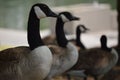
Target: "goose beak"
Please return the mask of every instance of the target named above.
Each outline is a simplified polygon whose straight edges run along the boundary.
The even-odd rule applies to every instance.
[[[91,29],[87,28],[85,30],[89,31]]]
[[[85,31],[84,29],[83,33],[87,33],[87,31],[91,30],[87,28],[85,28]]]
[[[84,27],[83,27],[85,31],[89,31],[91,29]]]
[[[52,12],[50,12],[48,16],[53,17],[58,17],[58,15],[56,13]]]
[[[78,17],[73,17],[73,20],[80,20],[80,18]]]

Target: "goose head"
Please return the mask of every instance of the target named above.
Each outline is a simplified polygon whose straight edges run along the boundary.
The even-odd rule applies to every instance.
[[[102,35],[100,39],[101,44],[101,48],[104,50],[109,51],[111,51],[111,48],[108,48],[107,45],[107,39],[106,35]]]
[[[67,22],[78,20],[79,20],[79,17],[74,16],[69,12],[64,11],[64,12],[59,13],[58,18],[57,16],[56,27],[56,34],[57,36],[56,37],[58,45],[62,47],[66,47],[69,41],[67,40],[65,35],[64,28],[64,24]]]
[[[32,6],[33,10],[34,9],[36,16],[38,19],[48,17],[57,17],[57,13],[56,15],[46,4],[40,3],[38,3]]]
[[[76,30],[78,30],[75,32],[81,33],[79,32],[83,33],[86,33],[89,29],[85,27],[86,26],[79,24],[81,25],[78,25]]]
[[[85,26],[80,24],[80,25],[77,26],[76,31],[76,44],[79,51],[81,49],[79,48],[85,49],[86,49],[86,48],[82,42],[81,39],[81,33],[86,33],[89,29],[85,27]]]
[[[59,15],[62,19],[64,23],[67,22],[75,20],[79,20],[80,18],[72,15],[71,13],[66,11],[67,12],[63,12],[59,13]]]

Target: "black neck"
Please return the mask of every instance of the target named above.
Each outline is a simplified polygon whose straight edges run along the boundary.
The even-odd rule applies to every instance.
[[[102,49],[110,52],[111,50],[112,49],[107,47],[107,42],[101,42],[101,47]]]
[[[57,18],[56,27],[56,37],[58,45],[62,47],[66,47],[66,46],[68,42],[68,41],[65,36],[64,29],[64,23],[60,17]]]
[[[28,39],[28,43],[30,47],[31,51],[32,50],[38,47],[39,46],[45,45],[44,44],[42,41],[40,34],[39,35],[40,31],[39,32],[40,28],[40,24],[39,23],[40,21],[37,17],[34,11],[34,9],[31,9],[29,16],[28,27],[27,31],[28,29],[27,33]]]
[[[81,31],[77,29],[76,30],[76,45],[83,49],[86,49],[82,42],[81,41],[80,37],[81,39]]]

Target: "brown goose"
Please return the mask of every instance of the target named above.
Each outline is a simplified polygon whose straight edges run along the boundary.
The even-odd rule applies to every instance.
[[[86,49],[85,45],[82,43],[81,39],[81,35],[82,33],[86,33],[89,29],[85,27],[85,26],[80,24],[80,25],[77,26],[76,31],[76,39],[70,39],[69,41],[76,45],[77,48],[78,46],[78,50],[82,49]]]
[[[76,46],[78,49],[79,52],[82,48],[82,51],[84,49],[85,51],[86,48],[82,42],[81,39],[81,34],[83,33],[87,33],[85,32],[89,30],[89,29],[85,27],[86,26],[80,24],[80,25],[77,26],[76,31],[76,39],[72,39],[68,41],[72,42],[75,46],[76,44]],[[71,77],[68,73],[67,78],[70,80],[71,78]],[[75,72],[76,74],[75,75],[79,74],[79,72],[76,73],[76,70]],[[73,72],[72,71],[72,73],[73,73]]]
[[[83,69],[85,70],[85,74],[88,75],[93,76],[95,80],[98,80],[98,76],[106,73],[117,63],[118,59],[118,55],[117,51],[113,48],[108,48],[107,45],[107,39],[105,35],[102,35],[100,42],[101,40],[101,48],[94,48],[86,50],[80,50],[79,53],[79,58],[76,64],[68,71],[71,71],[67,73],[70,75],[75,75],[75,71],[77,71],[77,74],[79,70]],[[85,77],[84,80],[87,80],[87,77]]]
[[[51,11],[47,5],[40,3],[33,5],[30,12],[28,22],[28,34],[27,32],[28,38],[28,42],[30,47],[25,47],[21,46],[21,47],[10,48],[2,51],[0,51],[0,80],[34,80],[43,80],[48,74],[50,70],[52,61],[52,56],[51,52],[47,46],[43,43],[40,35],[39,34],[39,22],[41,18],[50,17],[57,17],[57,15]]]
[[[50,50],[52,51],[53,57],[53,61],[51,69],[49,74],[46,78],[46,80],[51,80],[51,78],[52,78],[63,73],[67,70],[71,68],[76,62],[78,58],[78,52],[76,47],[66,39],[64,32],[64,23],[69,21],[78,20],[79,18],[73,16],[71,13],[67,12],[63,12],[61,13],[60,13],[57,19],[56,28],[56,37],[58,45],[54,45],[53,47],[53,45],[49,45]],[[82,75],[82,70],[81,73]]]

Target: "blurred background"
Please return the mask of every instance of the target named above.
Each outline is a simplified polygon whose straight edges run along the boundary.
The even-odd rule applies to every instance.
[[[28,0],[0,0],[0,48],[3,49],[7,47],[15,46],[28,45],[27,40],[26,32],[27,30],[27,24],[29,12],[30,9],[33,4],[42,2],[47,4],[53,9],[57,12],[65,11],[69,11],[73,14],[80,17],[81,19],[80,21],[68,23],[66,24],[65,31],[68,35],[67,34],[67,38],[75,38],[75,30],[77,25],[79,24],[83,24],[91,30],[87,33],[82,35],[82,38],[83,42],[88,48],[98,46],[100,45],[99,39],[102,34],[106,34],[108,37],[109,38],[108,43],[109,46],[112,46],[117,44],[117,19],[116,4],[116,0]],[[42,37],[44,37],[52,33],[53,35],[54,33],[55,19],[50,18],[46,18],[41,20],[41,28],[42,32],[41,33]],[[89,42],[88,40],[89,38]]]
[[[66,37],[69,39],[75,39],[75,30],[77,25],[82,24],[91,30],[86,33],[81,35],[81,39],[86,48],[99,47],[100,45],[100,38],[103,34],[107,35],[108,41],[108,45],[109,47],[114,46],[118,44],[118,32],[117,13],[117,1],[120,1],[118,0],[0,0],[0,50],[2,50],[10,47],[19,46],[28,46],[27,37],[27,25],[29,13],[31,6],[36,3],[44,3],[51,7],[54,11],[58,13],[62,11],[68,11],[77,16],[80,17],[80,21],[70,22],[65,24],[65,29]],[[41,20],[41,25],[40,23],[41,29],[41,35],[43,38],[47,36],[53,34],[51,35],[55,34],[55,25],[56,19],[54,18],[46,18]],[[119,74],[115,73],[111,72],[113,73],[107,76],[111,79],[107,79],[107,80],[120,80],[118,79],[112,79],[112,77],[116,76],[116,74],[120,77]],[[59,79],[64,80],[61,76]],[[120,32],[119,33],[119,40],[120,38]],[[120,39],[119,41],[119,47],[120,45]],[[102,79],[102,80],[106,80],[106,79]],[[93,79],[88,79],[91,80]],[[120,26],[119,29],[120,30]]]
[[[109,5],[111,9],[114,10],[116,9],[116,0],[28,0],[30,1],[26,0],[18,0],[20,1],[16,0],[0,0],[0,16],[1,14],[0,19],[0,29],[1,27],[4,28],[16,29],[20,29],[22,30],[26,29],[29,11],[31,7],[34,3],[36,3],[40,2],[45,3],[52,7],[65,6],[69,6],[77,4],[89,4],[93,5],[92,4],[94,5],[95,1],[96,2],[104,4],[108,4],[108,7]],[[41,24],[45,26],[42,26],[42,29],[44,29],[48,26],[45,25],[46,23]],[[90,8],[90,5],[86,5],[86,7],[89,6]],[[78,5],[77,8],[79,8]]]

